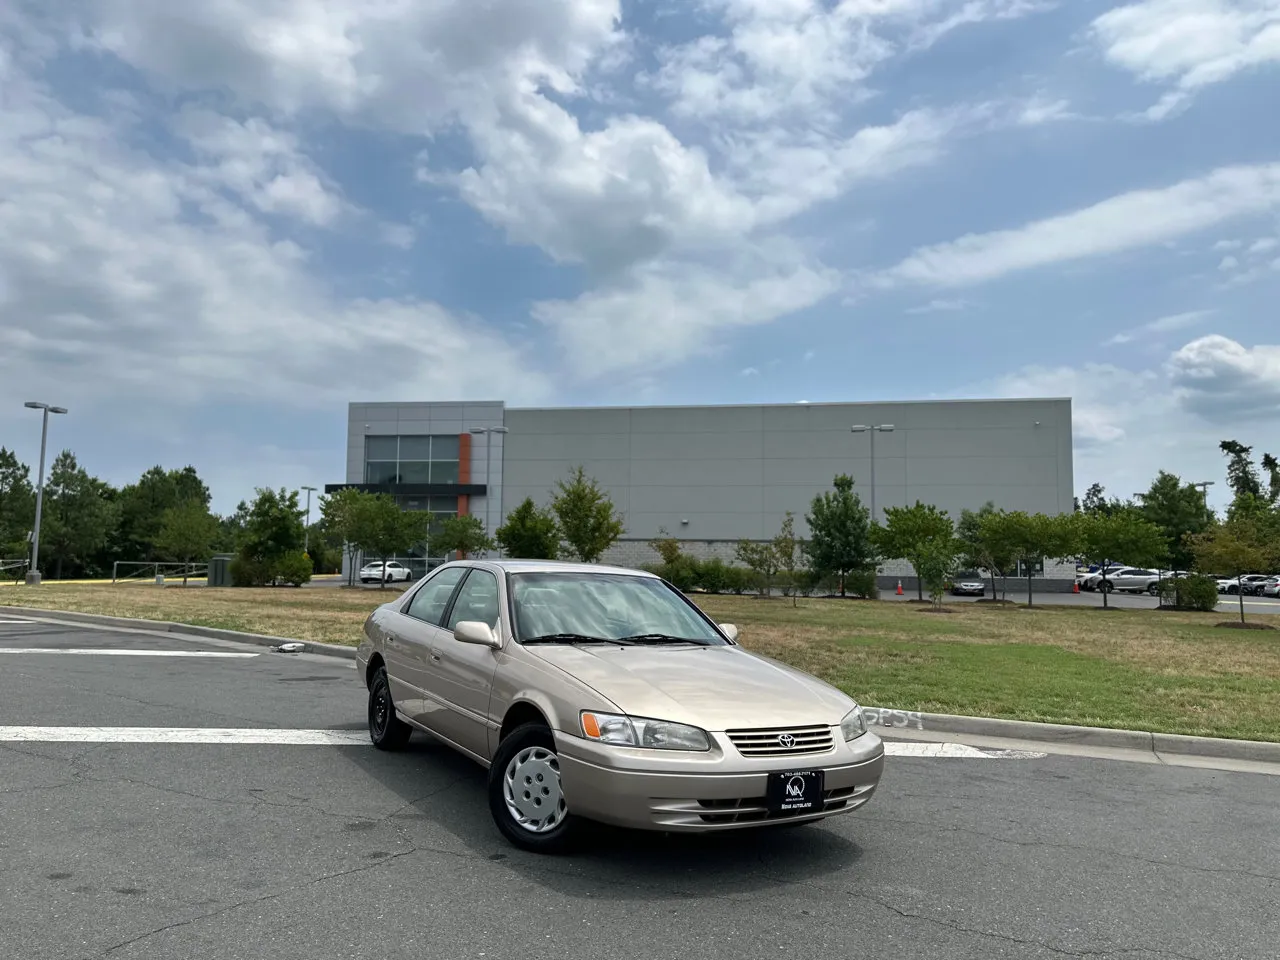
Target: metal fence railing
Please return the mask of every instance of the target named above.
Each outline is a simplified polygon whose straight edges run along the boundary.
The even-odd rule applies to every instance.
[[[153,581],[162,576],[166,578],[203,578],[208,576],[208,563],[154,562],[114,561],[112,571],[112,583],[121,583]]]
[[[0,560],[0,580],[7,579],[12,579],[16,581],[22,579],[29,565],[29,559],[18,559],[16,560]]]

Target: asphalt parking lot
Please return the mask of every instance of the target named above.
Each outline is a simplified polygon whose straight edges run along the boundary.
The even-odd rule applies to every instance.
[[[890,757],[880,791],[864,811],[810,827],[687,840],[595,830],[582,853],[554,860],[514,851],[490,823],[479,768],[419,736],[399,755],[375,752],[364,736],[365,699],[349,661],[222,643],[0,618],[0,921],[6,958],[362,960],[376,958],[645,958],[867,957],[900,960],[1093,957],[1274,958],[1280,939],[1280,780],[1272,776],[1051,755],[1027,759]]]

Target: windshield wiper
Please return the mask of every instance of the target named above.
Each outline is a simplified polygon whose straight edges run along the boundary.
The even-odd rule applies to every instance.
[[[679,637],[660,633],[651,633],[629,636],[620,639],[623,641],[639,644],[689,644],[705,646],[710,644],[704,640]]]
[[[555,633],[523,639],[521,644],[542,644],[605,643],[625,646],[631,644],[628,639],[618,640],[572,633]]]

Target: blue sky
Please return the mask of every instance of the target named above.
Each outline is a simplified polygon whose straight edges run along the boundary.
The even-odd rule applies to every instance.
[[[1231,437],[1280,454],[1280,0],[540,0],[332,0],[114,0],[61,4],[19,0],[0,16],[0,442],[34,460],[39,428],[20,402],[33,398],[70,406],[50,443],[74,448],[89,469],[119,484],[153,463],[197,465],[223,511],[257,487],[340,481],[348,400],[505,399],[511,404],[765,402],[1072,395],[1078,488],[1098,479],[1119,495],[1143,488],[1160,467],[1225,488],[1218,440]]]

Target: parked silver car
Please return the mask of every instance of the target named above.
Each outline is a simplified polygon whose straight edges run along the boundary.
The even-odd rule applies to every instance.
[[[736,643],[737,627],[714,623],[689,599],[656,576],[632,570],[580,564],[507,560],[454,562],[440,566],[404,595],[374,610],[355,658],[359,677],[367,687],[369,732],[374,745],[387,750],[404,745],[414,730],[425,731],[488,769],[489,809],[500,831],[517,846],[546,853],[564,848],[580,819],[664,832],[729,830],[810,821],[848,813],[868,802],[880,780],[885,750],[878,736],[868,731],[858,704],[836,688],[791,667],[748,652]]]

